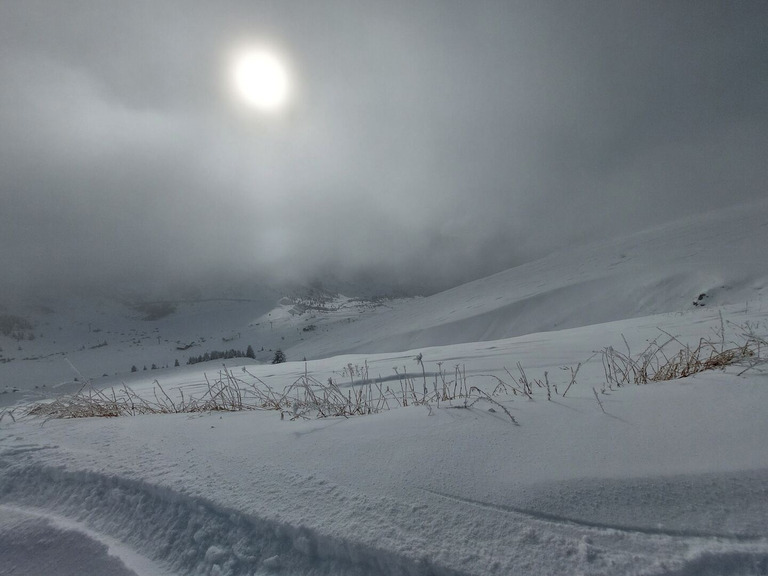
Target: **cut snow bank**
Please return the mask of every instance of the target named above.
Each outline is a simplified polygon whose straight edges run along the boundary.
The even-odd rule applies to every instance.
[[[103,546],[98,546],[98,540],[115,541],[108,534],[121,540],[118,556],[126,557],[144,573],[154,575],[167,571],[148,562],[138,562],[128,546],[143,550],[179,574],[248,574],[278,571],[289,574],[405,574],[425,571],[449,575],[456,573],[451,569],[431,570],[428,562],[401,557],[392,551],[335,539],[309,527],[282,523],[253,516],[222,507],[207,499],[192,497],[150,484],[92,472],[70,472],[48,467],[27,467],[6,475],[0,485],[5,498],[27,505],[42,506],[87,524],[90,529],[68,530],[48,534],[53,528],[41,513],[36,522],[8,524],[0,533],[0,542],[7,538],[7,552],[0,552],[0,563],[14,563],[20,567],[47,568],[47,573],[57,574],[56,557],[84,569],[88,573],[131,574],[115,557],[103,557]],[[33,515],[28,509],[0,506],[0,512]],[[47,550],[38,542],[42,535],[57,543],[53,550]],[[41,566],[37,547],[43,549],[48,557]],[[84,564],[79,554],[87,554],[94,568]],[[66,549],[74,545],[78,550]]]

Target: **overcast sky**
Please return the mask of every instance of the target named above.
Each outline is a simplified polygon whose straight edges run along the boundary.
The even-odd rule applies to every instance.
[[[208,278],[224,283],[253,273],[276,280],[371,276],[384,285],[437,289],[515,265],[569,244],[635,231],[670,219],[764,196],[768,173],[768,1],[502,1],[226,0],[222,1],[0,0],[0,264],[5,288],[115,286],[152,289]],[[266,116],[246,107],[233,93],[228,68],[232,51],[249,43],[271,46],[289,65],[295,91],[287,109]]]

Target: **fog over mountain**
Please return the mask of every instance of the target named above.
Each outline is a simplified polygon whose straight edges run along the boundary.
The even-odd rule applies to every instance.
[[[763,197],[768,174],[768,4],[762,1],[637,3],[376,1],[189,1],[13,0],[0,3],[0,281],[4,294],[96,288],[160,292],[193,286],[234,286],[257,277],[267,282],[333,281],[421,292],[434,291],[542,256],[560,246],[615,236],[679,217]],[[279,114],[263,115],[246,108],[233,94],[227,64],[232,51],[248,43],[271,45],[289,63],[295,87],[289,106]]]

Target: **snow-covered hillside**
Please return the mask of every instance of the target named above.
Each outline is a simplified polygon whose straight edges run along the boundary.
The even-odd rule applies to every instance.
[[[271,362],[275,350],[288,348],[306,339],[316,339],[333,327],[377,312],[380,307],[397,305],[398,300],[356,299],[337,295],[321,300],[298,296],[284,297],[274,289],[264,289],[240,298],[146,302],[134,303],[107,297],[70,299],[55,301],[50,299],[5,305],[0,310],[0,329],[4,321],[11,329],[7,335],[0,330],[0,406],[12,404],[24,398],[48,396],[51,390],[67,391],[79,388],[85,380],[104,386],[144,380],[149,372],[152,377],[165,378],[181,374],[190,358],[233,350],[244,354],[250,345],[254,351],[254,359],[241,358],[245,364]]]
[[[160,321],[132,320],[162,347],[205,338],[274,334],[266,349],[282,346],[290,362],[275,365],[247,359],[226,364],[240,377],[280,390],[306,375],[321,383],[330,379],[348,393],[360,390],[361,372],[383,389],[397,386],[406,378],[429,387],[463,380],[479,389],[472,404],[462,398],[402,407],[393,401],[378,413],[350,418],[296,419],[271,411],[181,414],[74,420],[4,419],[0,423],[0,574],[319,574],[412,575],[561,574],[755,575],[768,573],[768,418],[768,370],[759,341],[737,363],[679,379],[621,386],[607,381],[604,352],[610,345],[639,359],[650,342],[673,339],[665,352],[669,357],[685,343],[696,347],[702,338],[725,350],[744,342],[744,334],[768,335],[767,202],[668,225],[608,244],[580,247],[426,298],[364,304],[339,297],[333,306],[295,309],[296,301],[264,302],[261,309],[232,308],[232,316],[216,315],[217,303],[195,320],[192,303]],[[189,397],[221,372],[221,361],[129,374],[124,377],[139,394],[151,395],[155,378],[168,394]],[[97,365],[107,347],[80,350],[72,365]],[[529,394],[513,389],[524,376],[533,384]],[[94,320],[84,319],[79,334],[93,334]],[[502,381],[508,393],[492,394]],[[125,356],[128,365],[142,356]]]
[[[708,306],[743,304],[763,297],[768,285],[768,201],[678,221],[610,242],[564,249],[542,259],[469,283],[366,320],[360,325],[339,331],[334,338],[303,341],[291,351],[293,356],[318,357],[341,352],[393,351],[441,344],[490,340],[537,332],[556,330],[666,312],[692,309],[694,302]]]

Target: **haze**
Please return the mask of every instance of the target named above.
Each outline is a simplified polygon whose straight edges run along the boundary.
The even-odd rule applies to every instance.
[[[0,3],[0,255],[4,291],[106,289],[160,291],[198,284],[225,285],[247,278],[296,282],[313,280],[371,282],[384,290],[435,291],[536,258],[565,245],[629,233],[689,214],[764,197],[768,171],[768,4],[764,2],[409,2],[323,1],[70,1],[6,0]],[[291,104],[279,114],[260,115],[234,98],[225,65],[233,50],[252,43],[265,44],[286,57],[296,81]]]

